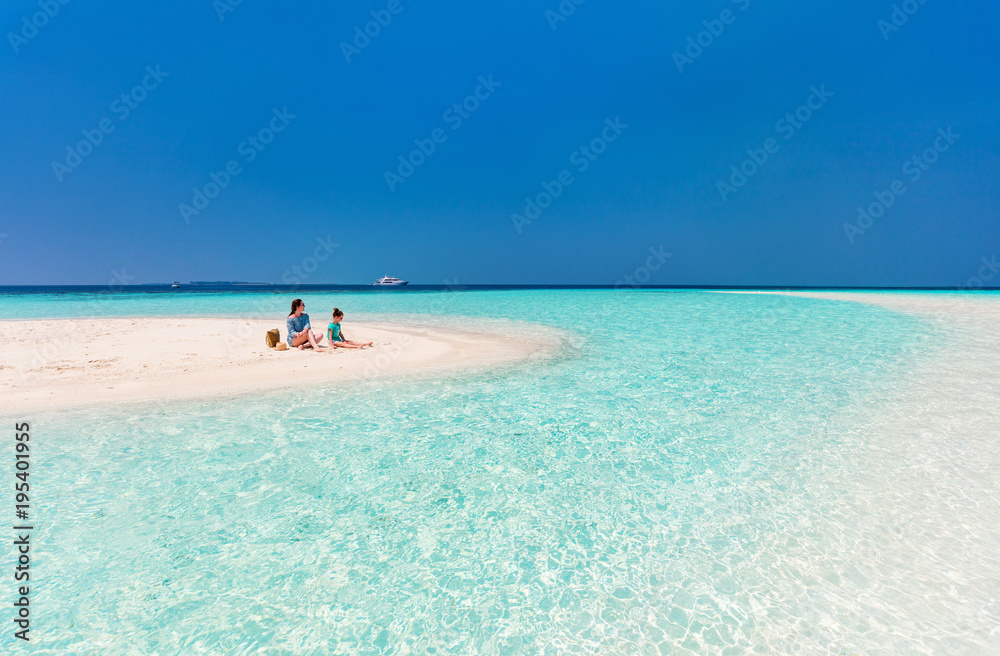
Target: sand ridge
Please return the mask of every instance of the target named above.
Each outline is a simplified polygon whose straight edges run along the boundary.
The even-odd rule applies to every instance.
[[[479,366],[486,367],[519,361],[552,346],[551,341],[509,337],[505,334],[437,327],[353,322],[344,325],[346,334],[354,341],[374,341],[374,347],[359,350],[331,349],[318,353],[310,350],[275,351],[265,346],[264,335],[269,328],[285,329],[276,321],[211,318],[138,317],[90,319],[41,319],[29,321],[0,321],[0,337],[7,346],[0,364],[0,390],[10,411],[20,412],[130,401],[158,401],[229,396],[260,391],[331,384],[341,381],[377,378],[412,373],[443,372]],[[41,342],[25,336],[49,336]]]

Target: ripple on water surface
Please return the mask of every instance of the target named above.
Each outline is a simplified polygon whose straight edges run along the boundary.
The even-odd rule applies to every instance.
[[[548,361],[467,376],[338,387],[253,399],[41,417],[34,423],[41,519],[36,612],[39,651],[95,653],[718,653],[947,653],[985,653],[998,637],[980,630],[1000,615],[973,575],[959,592],[986,604],[976,618],[943,597],[911,605],[905,597],[923,591],[906,580],[924,566],[884,555],[893,546],[893,527],[870,525],[886,508],[867,493],[901,471],[869,438],[875,407],[898,392],[914,364],[936,357],[928,328],[914,319],[864,305],[775,297],[748,297],[701,293],[499,292],[449,299],[454,314],[532,320],[571,331],[573,347]],[[957,640],[945,625],[957,617],[968,632]],[[419,312],[404,299],[379,311]]]

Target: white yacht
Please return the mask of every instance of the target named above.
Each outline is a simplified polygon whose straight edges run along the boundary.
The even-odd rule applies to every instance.
[[[373,283],[376,286],[403,286],[408,284],[408,282],[395,277],[384,276]]]

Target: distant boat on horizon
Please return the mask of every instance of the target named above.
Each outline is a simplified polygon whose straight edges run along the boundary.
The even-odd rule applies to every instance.
[[[372,285],[377,286],[404,286],[408,284],[408,282],[395,277],[385,276],[379,279]]]
[[[174,288],[178,288],[180,287],[180,283],[177,281],[176,281],[172,283],[171,287]]]

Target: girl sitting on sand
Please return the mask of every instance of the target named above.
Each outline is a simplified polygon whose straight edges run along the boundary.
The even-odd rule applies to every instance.
[[[318,331],[312,332],[309,316],[304,313],[304,302],[300,299],[294,299],[291,305],[291,312],[286,319],[287,335],[287,342],[290,347],[298,347],[301,351],[308,345],[318,351],[320,347],[318,342],[322,340],[322,336]]]
[[[338,308],[334,308],[332,315],[332,322],[328,325],[327,338],[331,346],[335,347],[350,348],[362,348],[366,346],[372,346],[373,342],[370,341],[366,343],[355,342],[347,340],[341,329],[340,323],[344,315]]]

